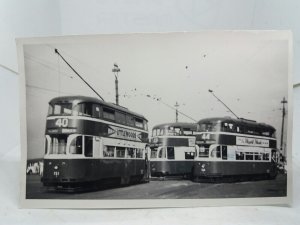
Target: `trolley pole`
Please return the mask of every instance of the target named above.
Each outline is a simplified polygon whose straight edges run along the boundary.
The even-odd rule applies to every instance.
[[[179,105],[177,101],[175,105],[174,105],[176,109],[175,114],[176,112],[176,122],[178,122],[178,109]]]
[[[116,100],[116,105],[119,105],[119,100],[118,85],[118,74],[120,71],[120,69],[116,63],[115,63],[113,68],[112,71],[114,73],[115,77],[115,84]]]
[[[281,142],[280,149],[283,150],[283,140],[284,124],[284,119],[286,114],[285,105],[287,103],[287,99],[286,101],[285,96],[281,102],[282,104],[282,120],[281,135]],[[284,158],[285,156],[285,151],[284,153]]]
[[[220,102],[234,115],[238,120],[239,118],[226,104],[222,101],[214,94],[213,90],[209,89],[208,91]]]

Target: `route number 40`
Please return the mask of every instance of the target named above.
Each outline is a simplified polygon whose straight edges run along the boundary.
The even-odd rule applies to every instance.
[[[55,123],[56,126],[61,127],[67,127],[68,125],[68,119],[64,118],[62,119],[57,119]]]

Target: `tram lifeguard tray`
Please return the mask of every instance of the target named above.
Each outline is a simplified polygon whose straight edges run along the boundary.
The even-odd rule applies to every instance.
[[[292,133],[292,87],[291,66],[292,46],[291,33],[287,31],[205,31],[196,33],[125,34],[17,39],[20,78],[21,138],[22,159],[21,170],[21,206],[28,208],[126,208],[238,205],[290,204],[292,196],[291,155]]]

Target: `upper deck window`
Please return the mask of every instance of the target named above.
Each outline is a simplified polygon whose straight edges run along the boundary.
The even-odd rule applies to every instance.
[[[77,105],[73,108],[73,115],[86,116],[92,116],[93,112],[93,107],[92,103],[81,103]]]
[[[103,117],[104,119],[115,120],[115,111],[111,109],[107,108],[103,108]]]
[[[63,103],[59,104],[49,105],[48,114],[49,115],[71,115],[72,113],[72,104],[70,103]]]
[[[122,124],[126,124],[126,118],[125,114],[120,112],[116,112],[115,114],[116,118],[116,122]]]
[[[186,135],[193,135],[193,131],[189,128],[183,128],[183,134]]]
[[[126,121],[127,125],[132,126],[134,126],[135,122],[133,117],[130,115],[126,115]]]
[[[139,128],[143,128],[143,120],[138,118],[135,118],[135,126]]]
[[[226,122],[222,123],[222,131],[227,132],[237,132],[237,128],[236,125],[230,122]]]
[[[198,131],[201,132],[211,132],[220,131],[220,123],[201,123],[203,124],[199,124],[198,127]]]

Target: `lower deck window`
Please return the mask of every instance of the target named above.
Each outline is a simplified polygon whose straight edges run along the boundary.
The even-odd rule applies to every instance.
[[[136,149],[132,148],[127,148],[127,158],[135,158],[136,156]]]
[[[166,153],[166,149],[163,147],[161,147],[158,151],[158,158],[165,158]]]
[[[221,158],[221,149],[220,151],[221,147],[219,146],[215,147],[214,149],[212,149],[211,153],[211,157],[217,158]]]
[[[269,158],[270,154],[268,153],[264,153],[263,156],[263,160],[265,160],[269,161],[270,157]]]
[[[93,155],[93,137],[89,136],[85,136],[84,139],[84,144],[85,142],[84,149],[85,149],[84,154],[87,157],[92,157]]]
[[[143,149],[136,149],[136,158],[143,158]]]
[[[244,160],[245,158],[245,154],[242,152],[236,152],[236,160]]]
[[[83,150],[82,141],[82,136],[79,136],[74,139],[72,141],[70,145],[70,154],[82,154],[82,148]]]
[[[174,147],[167,147],[167,158],[170,159],[175,159],[175,156]]]
[[[260,153],[255,153],[254,158],[256,160],[262,160],[262,154]]]
[[[222,146],[221,150],[222,148],[222,159],[225,159],[226,161],[227,157],[227,146]]]
[[[115,147],[113,146],[104,146],[103,149],[103,157],[114,157],[114,153]]]
[[[124,158],[125,156],[125,147],[116,147],[116,157],[120,158]]]
[[[245,153],[246,155],[246,160],[253,160],[254,159],[253,154],[253,152],[247,152]]]

